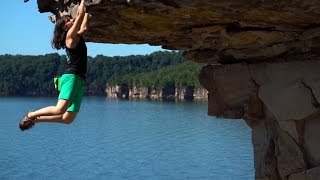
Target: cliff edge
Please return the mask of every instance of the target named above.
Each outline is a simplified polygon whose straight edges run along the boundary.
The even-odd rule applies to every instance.
[[[320,179],[320,75],[319,71],[320,67],[320,0],[314,0],[220,0],[214,1],[196,0],[87,0],[87,9],[93,17],[89,26],[90,30],[87,36],[87,41],[103,43],[118,43],[159,45],[166,49],[177,50],[183,50],[186,58],[196,62],[207,63],[199,75],[200,82],[209,91],[208,114],[216,116],[230,118],[243,118],[252,129],[252,141],[254,149],[255,169],[255,179]],[[78,0],[38,0],[38,7],[40,12],[52,12],[58,18],[65,14],[75,15]]]

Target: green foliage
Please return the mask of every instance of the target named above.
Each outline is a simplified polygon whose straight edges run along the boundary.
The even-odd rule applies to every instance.
[[[199,86],[197,78],[201,65],[196,63],[186,62],[181,52],[167,51],[160,51],[147,55],[134,55],[122,57],[118,56],[110,57],[99,55],[93,58],[88,56],[88,67],[86,85],[86,94],[91,95],[105,95],[105,90],[106,84],[123,84],[154,87],[160,89],[167,85],[184,86]],[[50,54],[38,56],[6,55],[0,55],[0,74],[1,78],[0,83],[0,96],[35,95],[47,96],[56,94],[53,85],[53,79],[55,75],[62,75],[65,69],[66,55]]]
[[[60,64],[60,56],[57,54],[48,54],[43,56],[26,56],[18,55],[14,56],[10,55],[4,55],[0,56],[0,76],[2,80],[0,82],[0,96],[21,95],[50,95],[54,93],[52,89],[52,80],[53,76],[57,73],[58,68]]]
[[[149,55],[135,55],[120,57],[121,56],[109,57],[99,55],[89,61],[88,65],[87,84],[87,94],[96,95],[104,95],[105,91],[106,83],[110,84],[116,82],[115,80],[127,74],[134,74],[156,70],[170,65],[179,64],[185,61],[183,57],[181,52],[159,51],[160,52],[155,52]]]
[[[189,86],[198,87],[200,86],[199,82],[197,78],[200,71],[202,65],[196,63],[190,62],[182,62],[184,63],[174,65],[170,65],[166,67],[154,71],[139,73],[137,74],[131,73],[113,78],[108,82],[110,85],[123,84],[127,84],[132,87],[133,85],[143,87],[153,87],[158,90],[159,90],[166,86],[174,86],[178,87]]]

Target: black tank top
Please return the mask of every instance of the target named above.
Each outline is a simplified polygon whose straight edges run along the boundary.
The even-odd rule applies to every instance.
[[[80,39],[76,47],[74,48],[67,48],[66,46],[66,54],[67,60],[66,69],[65,73],[70,74],[74,74],[78,75],[85,80],[86,79],[87,63],[87,48],[84,40],[82,36],[80,36]]]

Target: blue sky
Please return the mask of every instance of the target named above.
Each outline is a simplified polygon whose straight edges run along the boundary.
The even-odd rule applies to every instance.
[[[49,21],[48,17],[51,13],[39,13],[37,7],[36,0],[31,0],[25,4],[22,0],[10,0],[3,3],[0,9],[0,55],[9,54],[17,55],[15,54],[30,55],[40,55],[57,52],[60,54],[64,54],[63,50],[58,51],[52,48],[50,43],[52,36],[54,24]],[[161,47],[156,46],[142,45],[108,44],[92,43],[87,43],[88,51],[88,55],[94,57],[98,54],[102,54],[108,56],[122,56],[142,54],[149,54],[155,51],[162,50]]]

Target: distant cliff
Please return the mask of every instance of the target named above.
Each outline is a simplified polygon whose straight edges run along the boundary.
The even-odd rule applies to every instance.
[[[197,88],[193,87],[195,86],[177,87],[171,86],[167,86],[159,90],[158,90],[153,87],[142,87],[134,86],[130,87],[126,84],[124,84],[120,85],[110,86],[106,85],[106,93],[108,98],[131,99],[144,99],[167,100],[207,100],[208,96],[207,95],[207,90],[201,87]]]

